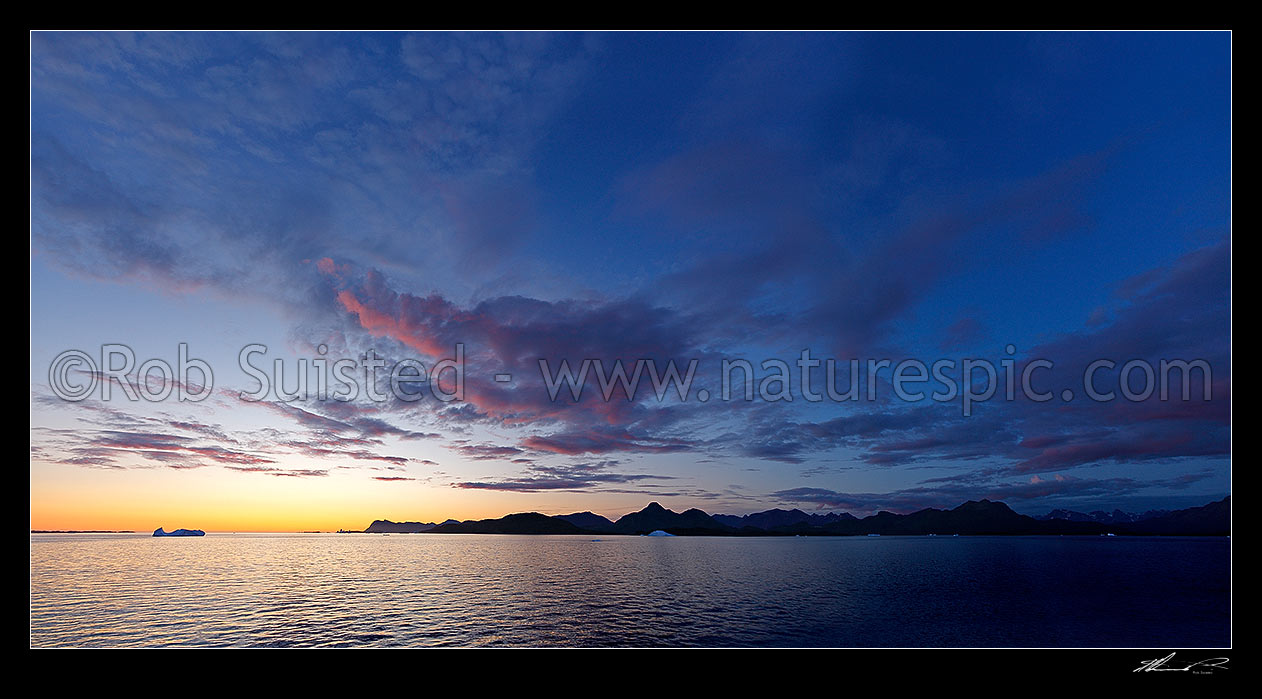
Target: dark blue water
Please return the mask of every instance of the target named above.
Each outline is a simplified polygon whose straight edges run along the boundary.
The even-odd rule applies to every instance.
[[[201,539],[167,539],[122,535],[33,535],[31,541],[31,643],[36,646],[545,646],[1213,647],[1230,645],[1230,540],[1221,538],[985,537],[687,538],[436,535],[211,535]]]

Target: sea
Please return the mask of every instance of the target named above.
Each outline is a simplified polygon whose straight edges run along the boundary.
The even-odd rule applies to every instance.
[[[209,533],[203,538],[156,538],[146,534],[30,534],[30,645],[41,647],[960,647],[1206,648],[1231,646],[1230,538],[1059,536],[705,537]]]

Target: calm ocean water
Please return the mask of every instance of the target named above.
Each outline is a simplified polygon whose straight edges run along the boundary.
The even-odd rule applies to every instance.
[[[35,646],[943,646],[1198,647],[1230,645],[1230,543],[1227,539],[1060,537],[685,538],[438,535],[210,534],[203,538],[157,539],[147,535],[31,535],[31,643]]]

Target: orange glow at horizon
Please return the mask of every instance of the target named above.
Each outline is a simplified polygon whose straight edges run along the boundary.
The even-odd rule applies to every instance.
[[[281,532],[361,530],[377,519],[400,521],[434,521],[497,518],[510,513],[533,511],[554,514],[591,510],[617,516],[643,507],[642,498],[575,493],[541,494],[456,489],[444,483],[375,481],[356,471],[336,472],[324,477],[278,477],[264,474],[227,472],[220,468],[103,470],[32,462],[30,488],[30,528],[38,530],[113,530],[145,532],[158,528],[195,528],[210,531],[272,531]]]

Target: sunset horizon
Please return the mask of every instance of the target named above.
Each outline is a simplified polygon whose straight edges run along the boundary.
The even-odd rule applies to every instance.
[[[1232,446],[1232,39],[1230,31],[37,31],[30,31],[30,493],[33,645],[346,645],[1159,646],[1230,646]],[[186,610],[133,603],[135,581],[149,575],[207,601],[170,629],[152,620]],[[338,586],[388,579],[401,588],[373,602],[344,600],[301,623],[284,615]],[[658,608],[635,590],[647,589],[712,625],[641,628]],[[854,601],[880,599],[913,618],[950,618],[959,627],[891,624]],[[567,611],[609,592],[610,603],[593,610],[612,636],[587,638]],[[959,605],[885,587],[877,570],[901,571],[888,585],[926,591],[938,577]],[[1119,601],[1133,580],[1155,580],[1146,611]],[[272,583],[285,587],[276,617],[248,615]],[[968,620],[965,607],[992,604],[1012,617]],[[490,578],[502,582],[486,604],[466,595]],[[89,599],[99,613],[77,627],[74,599]],[[708,612],[754,608],[747,623]],[[323,629],[322,615],[347,620],[347,630]]]

